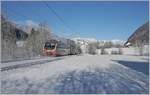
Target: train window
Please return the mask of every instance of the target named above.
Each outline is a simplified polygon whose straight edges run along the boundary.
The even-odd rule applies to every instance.
[[[54,49],[55,48],[55,44],[51,44],[51,49]]]
[[[55,44],[54,43],[46,42],[44,48],[53,49],[55,48]]]
[[[50,43],[45,43],[45,47],[51,47]]]
[[[66,48],[66,45],[63,43],[59,43],[57,47],[60,48]]]

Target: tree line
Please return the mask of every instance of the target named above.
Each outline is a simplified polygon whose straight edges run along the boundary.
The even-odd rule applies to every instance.
[[[33,26],[28,27],[24,26],[21,27],[13,22],[7,19],[5,16],[1,15],[1,25],[2,31],[1,29],[2,36],[1,34],[2,42],[2,60],[15,59],[19,59],[19,58],[23,59],[27,59],[31,58],[35,56],[43,56],[43,47],[46,41],[53,39],[52,35],[52,31],[51,30],[46,22],[39,23],[37,27],[31,27]],[[80,47],[75,45],[77,44],[68,43],[71,45],[72,45],[77,48],[73,48],[70,50],[74,51],[78,51],[78,54],[81,53]],[[23,44],[21,47],[18,47],[16,43],[19,41],[24,43]],[[25,27],[26,29],[22,29]],[[31,28],[32,29],[27,29],[29,28]],[[70,42],[72,42],[71,40]]]

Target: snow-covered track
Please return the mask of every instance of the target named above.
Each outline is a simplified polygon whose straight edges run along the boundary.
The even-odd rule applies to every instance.
[[[65,57],[58,57],[60,58],[57,57],[55,58],[50,58],[52,59],[46,58],[48,59],[33,60],[32,61],[30,60],[17,62],[15,65],[15,62],[5,63],[3,63],[7,65],[2,65],[1,70],[1,72],[9,70],[13,70],[14,69],[28,67],[34,65],[42,64],[55,61],[63,59]]]

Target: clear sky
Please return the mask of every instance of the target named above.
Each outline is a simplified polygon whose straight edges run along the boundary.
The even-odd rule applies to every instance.
[[[17,22],[25,22],[30,20],[31,21],[37,23],[41,22],[46,21],[52,29],[54,33],[58,35],[58,36],[75,37],[82,37],[93,38],[101,40],[107,40],[118,39],[125,40],[140,26],[147,22],[149,19],[148,1],[130,1],[118,2],[106,1],[108,2],[101,1],[97,1],[93,2],[93,1],[88,2],[74,1],[76,2],[70,1],[72,2],[66,1],[67,2],[57,1],[58,2],[51,1],[47,2],[48,6],[52,7],[59,15],[65,22],[65,26],[47,6],[46,8],[46,4],[41,1],[37,2],[38,1],[29,1],[21,2],[17,1],[9,2],[11,1],[7,2],[2,2],[2,12],[6,14],[8,17],[10,19]],[[66,28],[66,24],[71,28],[71,29]]]

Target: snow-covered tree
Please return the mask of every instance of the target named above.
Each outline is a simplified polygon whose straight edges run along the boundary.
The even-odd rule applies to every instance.
[[[145,54],[143,54],[144,50],[144,45],[142,41],[138,40],[136,40],[135,44],[135,48],[137,48],[137,51],[141,57],[142,56]]]
[[[15,56],[15,52],[14,51],[16,48],[16,39],[17,41],[16,36],[16,28],[15,24],[14,24],[5,17],[3,16],[5,15],[1,15],[1,50],[2,56],[1,56],[3,61],[3,59],[13,59]]]
[[[120,47],[118,50],[118,54],[122,55],[123,53],[122,49]]]
[[[105,47],[102,47],[101,49],[101,53],[102,55],[107,54],[108,54],[105,49]]]
[[[44,54],[43,53],[42,49],[43,51],[43,47],[45,43],[45,42],[51,39],[51,32],[47,25],[48,24],[42,23],[41,24],[40,22],[39,27],[37,31],[34,29],[32,29],[30,34],[27,40],[26,47],[32,51],[32,55],[35,56]]]
[[[92,42],[88,44],[88,53],[91,54],[96,54],[97,47],[97,43]]]
[[[113,45],[114,44],[110,41],[106,42],[104,44],[105,49],[106,48],[111,48]]]

